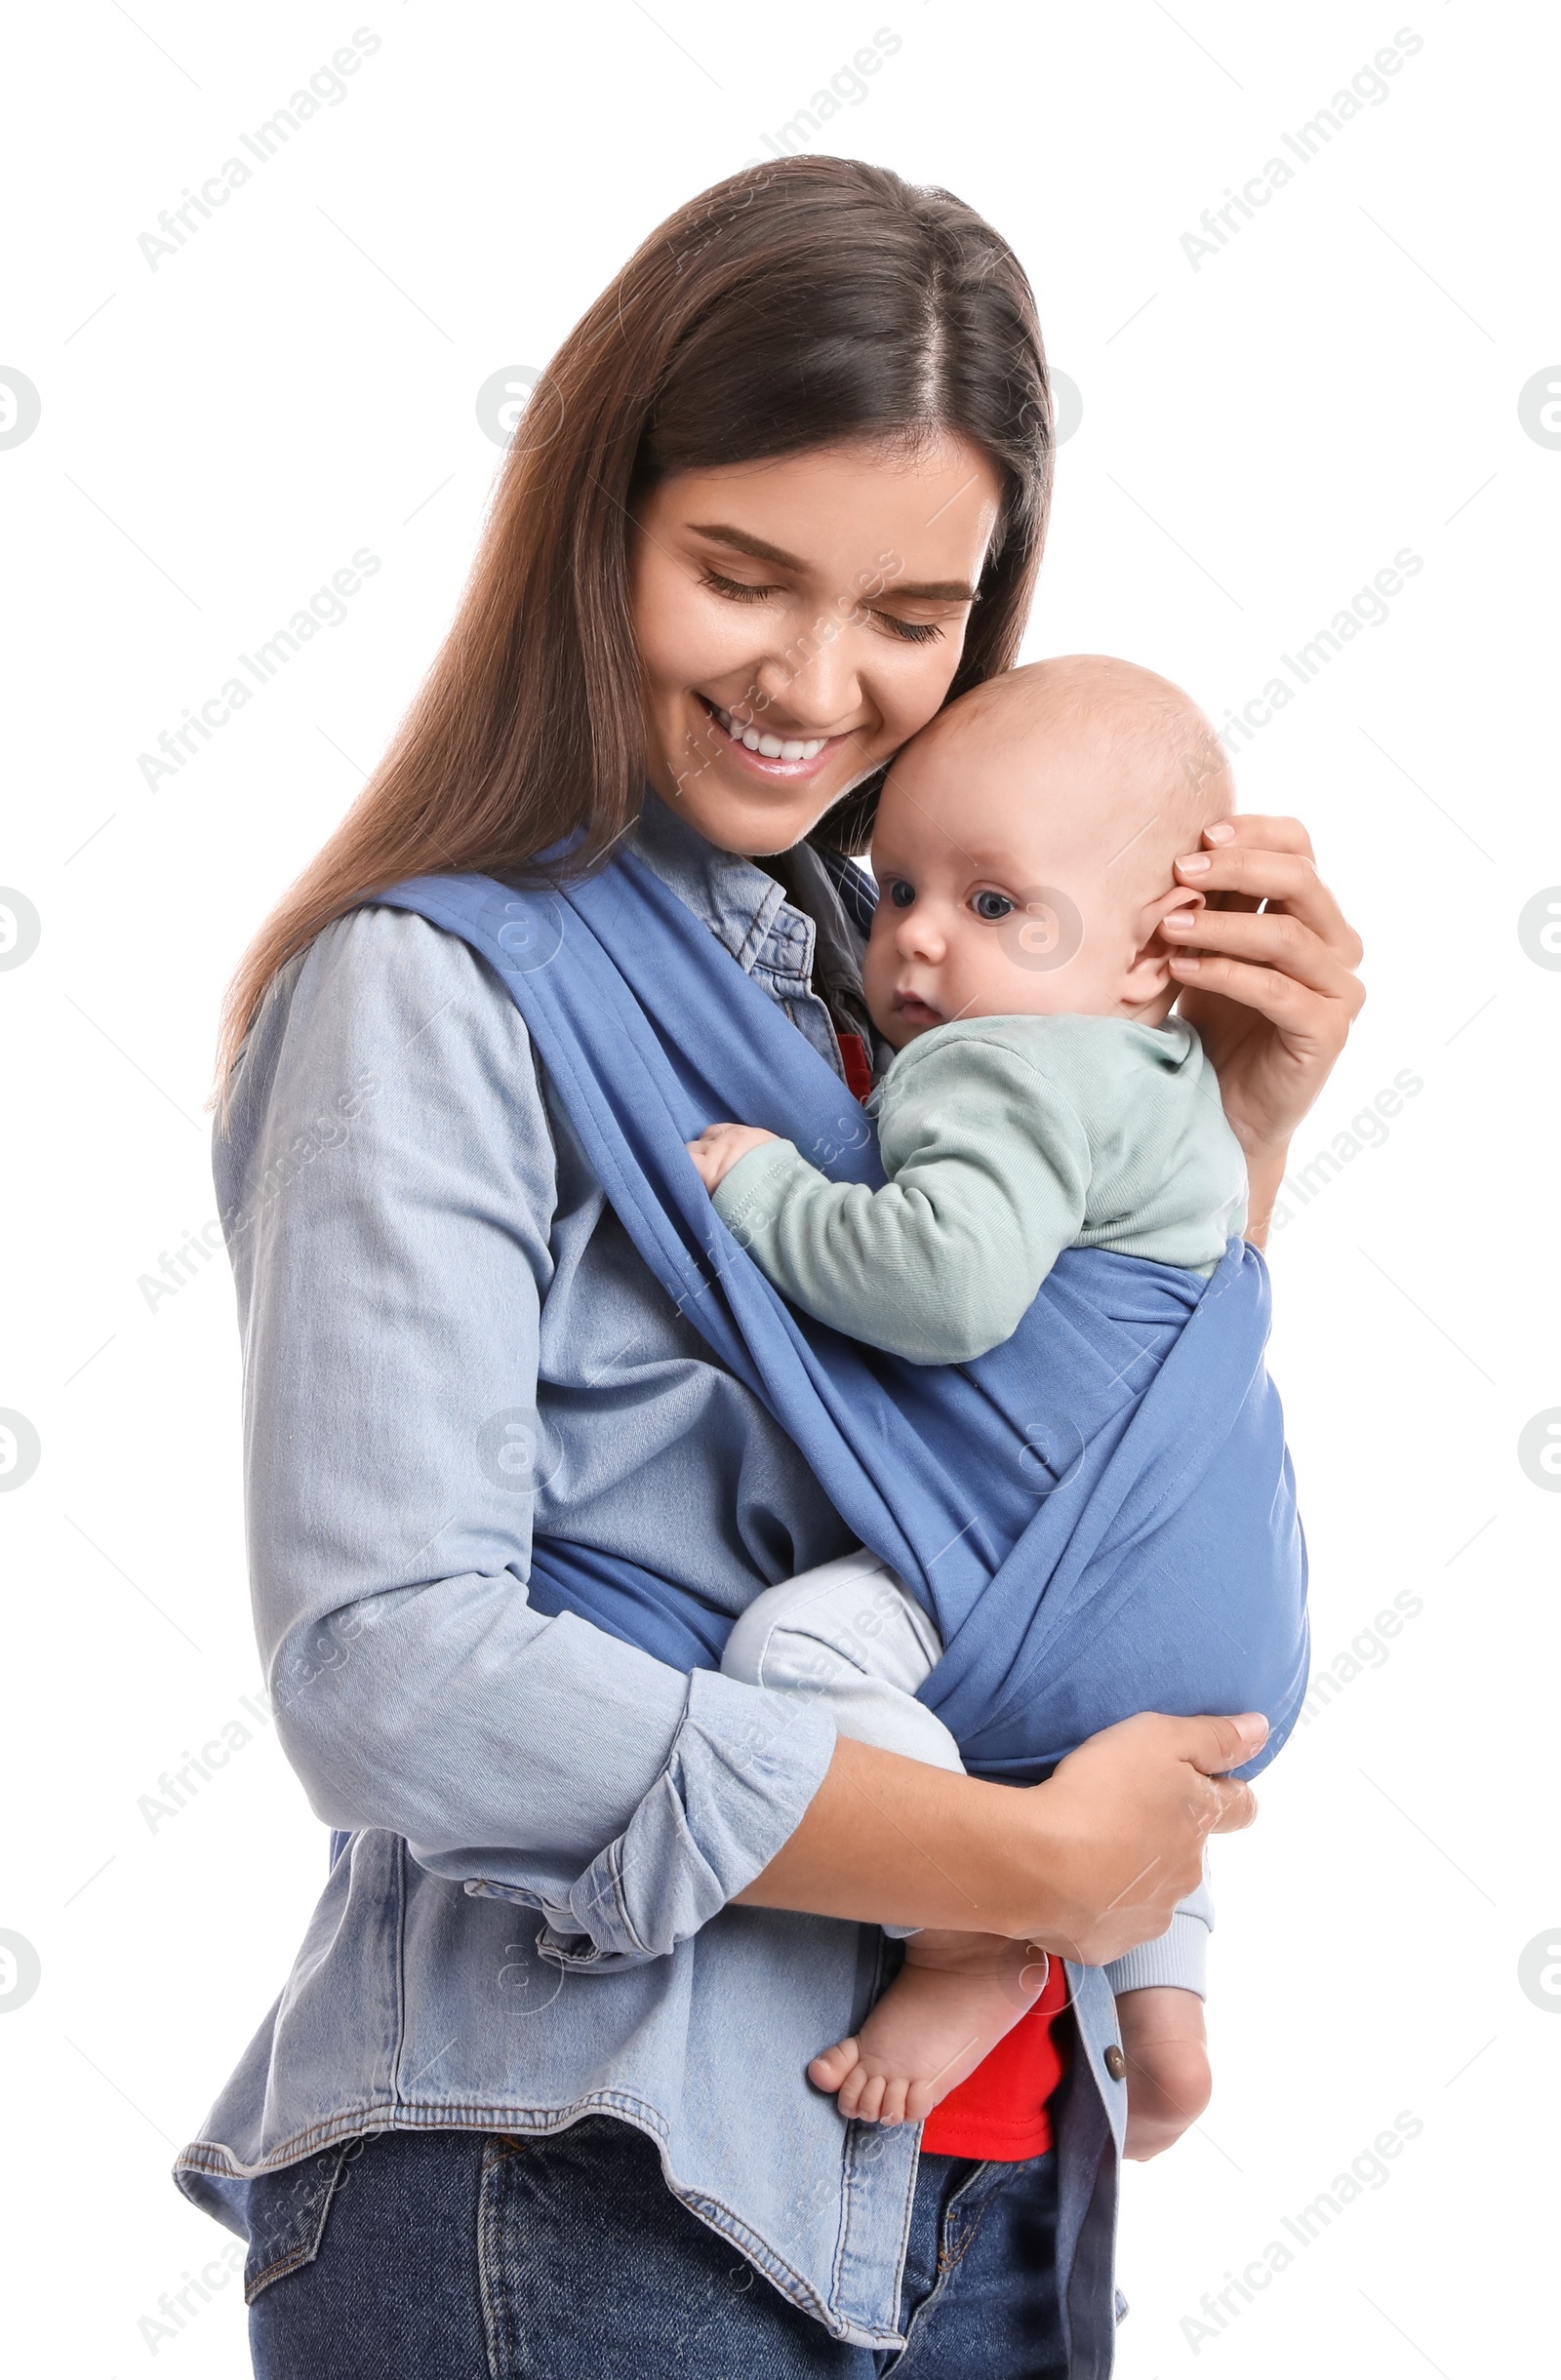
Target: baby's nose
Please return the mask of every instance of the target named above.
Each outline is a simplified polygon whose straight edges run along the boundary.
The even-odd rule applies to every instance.
[[[897,932],[897,946],[903,957],[920,957],[936,961],[943,954],[944,937],[932,917],[918,907],[906,913]]]

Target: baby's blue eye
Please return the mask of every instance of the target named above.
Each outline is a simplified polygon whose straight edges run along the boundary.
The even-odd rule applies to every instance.
[[[1000,921],[1013,911],[1015,904],[1009,897],[992,891],[982,891],[974,895],[973,906],[978,916],[988,922]]]
[[[891,904],[898,908],[907,908],[913,904],[915,897],[914,888],[902,880],[893,880],[888,888]]]

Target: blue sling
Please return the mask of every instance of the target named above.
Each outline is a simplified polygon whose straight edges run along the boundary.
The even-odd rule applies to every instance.
[[[1270,1310],[1266,1269],[1256,1250],[1233,1240],[1212,1279],[1103,1250],[1065,1250],[1008,1343],[965,1367],[921,1367],[866,1348],[788,1307],[717,1217],[684,1147],[709,1122],[728,1117],[776,1130],[834,1179],[882,1183],[873,1127],[832,1070],[686,905],[630,851],[593,878],[557,890],[514,891],[483,876],[423,877],[376,897],[464,938],[504,983],[609,1201],[650,1270],[726,1366],[786,1429],[849,1528],[903,1580],[934,1617],[946,1648],[920,1695],[951,1730],[972,1772],[1031,1782],[1097,1729],[1145,1708],[1183,1715],[1263,1710],[1273,1732],[1248,1775],[1273,1756],[1296,1720],[1306,1680],[1305,1561],[1278,1399],[1262,1363]],[[541,1534],[534,1542],[531,1599],[544,1612],[569,1609],[678,1668],[717,1667],[731,1620],[678,1579]]]

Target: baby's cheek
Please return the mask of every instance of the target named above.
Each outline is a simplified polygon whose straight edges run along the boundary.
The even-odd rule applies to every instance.
[[[975,929],[956,954],[962,981],[953,1008],[963,1005],[965,1013],[1044,1015],[1110,1010],[1099,1000],[1082,953],[1060,952],[1047,920],[1038,926],[1018,911],[1002,921]]]
[[[954,1005],[970,1013],[1014,1014],[1034,1012],[1045,1006],[1045,977],[1022,964],[1023,950],[1013,920],[981,928],[963,938],[954,958],[959,980]]]

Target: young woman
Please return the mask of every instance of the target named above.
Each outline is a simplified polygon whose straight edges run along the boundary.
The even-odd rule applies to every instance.
[[[659,1660],[572,1606],[558,1567],[633,1565],[687,1591],[724,1626],[762,1589],[856,1542],[789,1435],[651,1270],[584,1153],[573,1092],[540,1063],[510,993],[461,937],[375,896],[418,876],[582,877],[629,848],[835,1072],[847,1113],[872,1054],[858,974],[863,914],[852,870],[885,763],[950,695],[1014,661],[1042,548],[1052,458],[1046,372],[1027,284],[1006,244],[959,202],[861,165],[800,157],[720,185],[661,226],[563,344],[521,423],[470,587],[451,636],[380,775],[260,936],[234,985],[217,1169],[243,1312],[249,1517],[257,1621],[282,1739],[319,1815],[349,1835],[283,1992],[178,2172],[191,2198],[247,2235],[254,2366],[260,2375],[440,2374],[1101,2374],[1111,2368],[1114,2168],[1128,2114],[1110,1983],[1153,2019],[1179,1970],[1160,1939],[1199,1879],[1206,1833],[1249,1822],[1249,1791],[1227,1774],[1259,1748],[1262,1722],[1141,1717],[1092,1739],[1033,1789],[981,1783],[850,1742],[712,1669]],[[1185,864],[1211,896],[1197,949],[1176,956],[1266,1216],[1293,1129],[1326,1079],[1358,1003],[1357,948],[1291,821],[1235,819]],[[860,2017],[880,1980],[881,1925],[955,1925],[981,1924],[1060,1953],[1073,2006],[1044,2005],[916,2132],[849,2124],[804,2081],[807,2061]],[[1184,2109],[1134,2107],[1131,2150],[1152,2154],[1201,2102],[1195,2042]],[[680,959],[671,936],[652,1003],[676,1018]],[[535,946],[516,964],[568,966],[568,950]]]

